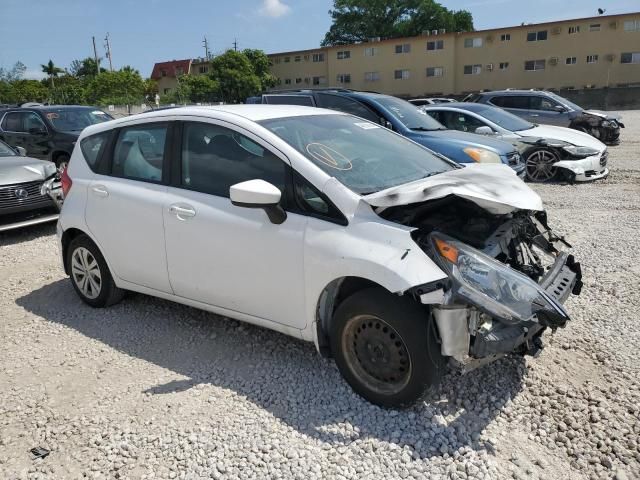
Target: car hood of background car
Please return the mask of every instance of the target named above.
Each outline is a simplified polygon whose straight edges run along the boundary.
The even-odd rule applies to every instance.
[[[449,145],[456,144],[462,148],[471,147],[483,148],[494,151],[500,155],[505,155],[514,151],[513,147],[510,143],[497,139],[470,133],[453,130],[436,130],[427,132],[411,131],[411,138],[420,144],[421,137],[428,137],[431,141],[436,140],[445,145]]]
[[[54,174],[56,170],[55,164],[48,161],[35,159],[29,157],[14,156],[10,157],[0,157],[0,186],[4,185],[37,181],[41,181]]]
[[[576,146],[587,147],[593,148],[601,152],[606,149],[607,146],[594,137],[584,132],[569,128],[549,125],[538,125],[531,129],[515,132],[523,136],[543,138],[547,140],[558,140],[569,143]]]
[[[605,119],[612,120],[620,121],[622,116],[618,115],[613,115],[606,112],[595,110],[585,110],[584,109],[583,114],[587,114],[597,116]]]
[[[469,200],[493,214],[507,214],[517,210],[527,210],[538,211],[543,209],[542,201],[539,195],[526,185],[513,171],[510,167],[502,164],[472,164],[463,168],[455,169],[443,173],[371,194],[363,197],[364,201],[374,207],[384,208],[411,204],[439,199],[451,195],[457,196]]]

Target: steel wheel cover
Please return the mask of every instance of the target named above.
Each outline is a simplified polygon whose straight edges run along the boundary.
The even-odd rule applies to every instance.
[[[558,161],[557,156],[551,152],[546,150],[538,150],[527,157],[526,166],[527,175],[529,179],[540,182],[549,180],[555,176],[558,170],[552,165]]]
[[[83,295],[89,299],[96,299],[100,293],[102,284],[100,268],[97,261],[90,251],[83,247],[79,247],[72,253],[71,266],[72,277],[74,282]]]
[[[377,317],[369,315],[359,315],[349,319],[342,334],[341,345],[348,367],[357,378],[369,389],[379,394],[391,395],[399,392],[408,384],[411,374],[412,364],[405,343],[396,330],[383,320]]]

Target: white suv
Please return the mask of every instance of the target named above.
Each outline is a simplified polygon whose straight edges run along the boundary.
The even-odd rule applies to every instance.
[[[217,107],[188,107],[143,114],[92,126],[83,131],[62,179],[65,199],[57,230],[65,269],[78,295],[92,307],[104,307],[121,300],[126,289],[157,296],[259,325],[315,343],[321,353],[334,356],[344,377],[365,399],[383,406],[405,406],[419,399],[441,376],[447,362],[466,370],[508,353],[538,353],[543,330],[563,326],[569,318],[560,303],[581,288],[579,265],[566,253],[557,251],[539,197],[505,165],[477,165],[463,168],[405,138],[362,119],[333,111],[293,106],[241,105]]]

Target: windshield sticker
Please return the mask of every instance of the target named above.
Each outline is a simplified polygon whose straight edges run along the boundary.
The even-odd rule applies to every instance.
[[[97,115],[106,115],[106,113],[98,110],[95,110],[91,112],[92,114]]]
[[[404,116],[401,111],[399,107],[398,107],[393,106],[389,108],[400,118],[404,118]]]
[[[353,124],[365,130],[374,129],[380,128],[381,127],[372,123],[366,122],[358,122]]]
[[[59,114],[58,114],[54,112],[49,112],[51,113],[47,113],[47,115],[46,115],[49,120],[51,120],[59,118]]]
[[[349,159],[339,152],[325,145],[318,143],[312,143],[307,145],[306,150],[316,160],[332,168],[344,171],[352,169],[352,164]]]

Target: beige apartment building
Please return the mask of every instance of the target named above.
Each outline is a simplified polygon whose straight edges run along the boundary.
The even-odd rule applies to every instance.
[[[565,89],[640,86],[640,12],[626,14],[602,16],[461,33],[434,31],[416,37],[387,39],[376,39],[356,44],[271,54],[272,72],[280,81],[275,90],[302,88],[337,87],[372,91],[408,97],[460,94],[483,90],[512,88]]]

